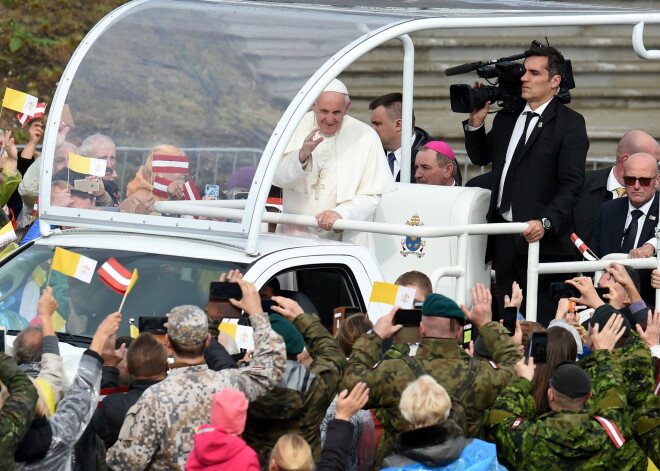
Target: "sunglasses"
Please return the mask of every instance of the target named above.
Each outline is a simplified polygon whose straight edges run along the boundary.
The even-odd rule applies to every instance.
[[[653,177],[641,177],[623,176],[623,178],[625,185],[630,186],[636,185],[634,184],[637,180],[641,186],[645,187],[650,185],[652,181],[656,179],[657,175]]]

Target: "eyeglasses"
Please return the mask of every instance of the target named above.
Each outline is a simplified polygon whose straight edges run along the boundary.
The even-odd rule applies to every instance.
[[[639,177],[627,176],[623,176],[623,178],[625,185],[630,186],[634,186],[636,181],[638,181],[641,186],[645,187],[650,185],[652,181],[656,179],[657,175],[653,177]]]

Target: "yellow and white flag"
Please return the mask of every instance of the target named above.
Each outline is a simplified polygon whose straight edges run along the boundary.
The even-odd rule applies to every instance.
[[[16,240],[17,238],[16,234],[14,230],[11,222],[10,222],[0,229],[0,244],[4,244]]]
[[[57,247],[53,258],[52,269],[60,272],[68,276],[74,277],[84,282],[89,283],[93,277],[97,263],[97,261],[73,252]]]
[[[69,155],[68,169],[84,174],[102,177],[105,175],[107,162],[105,159],[98,159],[86,157],[70,152]]]
[[[414,298],[416,291],[414,288],[410,288],[389,283],[379,282],[375,282],[371,293],[370,302],[373,302],[387,304],[393,306],[398,306],[405,309],[413,309]]]
[[[38,102],[38,98],[28,94],[10,88],[6,88],[2,106],[9,109],[22,113],[28,116],[32,116],[36,113]]]

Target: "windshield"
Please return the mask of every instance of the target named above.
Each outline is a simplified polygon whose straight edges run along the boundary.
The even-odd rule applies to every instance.
[[[55,331],[92,337],[99,324],[106,315],[117,311],[122,301],[122,296],[109,288],[95,272],[89,283],[50,269],[55,246],[32,245],[4,263],[0,268],[0,325],[5,325],[8,330],[20,330],[36,317],[39,298],[47,284],[53,288],[54,296],[59,306],[53,318]],[[97,261],[96,270],[112,256],[130,272],[137,268],[139,276],[122,309],[123,318],[118,336],[129,334],[129,319],[133,318],[137,326],[139,316],[163,316],[177,305],[192,304],[203,308],[207,305],[210,282],[218,280],[220,274],[231,269],[239,269],[244,272],[246,265],[241,263],[204,260],[145,253],[113,250],[63,247],[68,250]]]

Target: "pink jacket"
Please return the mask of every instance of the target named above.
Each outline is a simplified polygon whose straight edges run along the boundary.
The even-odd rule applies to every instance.
[[[232,469],[250,471],[261,471],[257,453],[245,443],[243,439],[237,436],[227,434],[223,427],[208,425],[202,425],[194,436],[194,447],[189,456],[185,466],[186,471],[209,470],[227,470]]]

